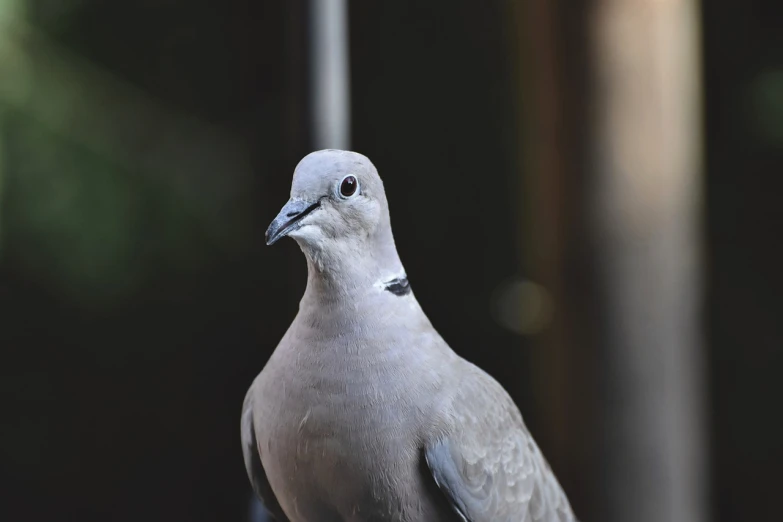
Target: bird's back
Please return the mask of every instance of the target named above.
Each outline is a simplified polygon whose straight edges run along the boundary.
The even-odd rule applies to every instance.
[[[567,498],[550,467],[524,423],[517,407],[502,386],[484,371],[468,362],[460,360],[460,384],[449,393],[452,400],[448,407],[448,418],[452,420],[443,437],[429,443],[426,452],[429,467],[442,489],[448,492],[454,506],[468,521],[516,522],[522,520],[533,522],[571,522],[575,520]]]

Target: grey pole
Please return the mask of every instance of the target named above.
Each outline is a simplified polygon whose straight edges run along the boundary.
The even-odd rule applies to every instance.
[[[348,149],[350,145],[350,91],[348,36],[348,13],[346,0],[310,0],[310,39],[311,73],[312,133],[314,149],[333,148]]]

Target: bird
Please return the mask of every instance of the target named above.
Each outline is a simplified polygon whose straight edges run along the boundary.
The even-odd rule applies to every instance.
[[[415,297],[395,246],[384,185],[372,161],[357,152],[330,149],[309,153],[294,169],[290,197],[265,232],[267,246],[286,236],[294,239],[307,259],[307,284],[295,318],[245,396],[241,417],[241,439],[246,470],[254,491],[277,522],[567,522],[576,520],[569,501],[510,396],[494,378],[455,353],[432,325]]]

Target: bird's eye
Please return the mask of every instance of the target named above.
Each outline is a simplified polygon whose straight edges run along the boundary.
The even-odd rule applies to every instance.
[[[359,183],[357,179],[354,176],[350,175],[343,179],[340,185],[340,195],[346,198],[353,196],[357,191]]]

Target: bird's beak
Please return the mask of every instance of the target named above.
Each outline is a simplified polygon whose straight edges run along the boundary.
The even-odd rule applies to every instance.
[[[267,245],[272,245],[281,238],[287,235],[301,226],[300,221],[307,215],[320,207],[320,200],[314,202],[305,200],[292,200],[287,202],[273,221],[268,228],[265,235]]]

